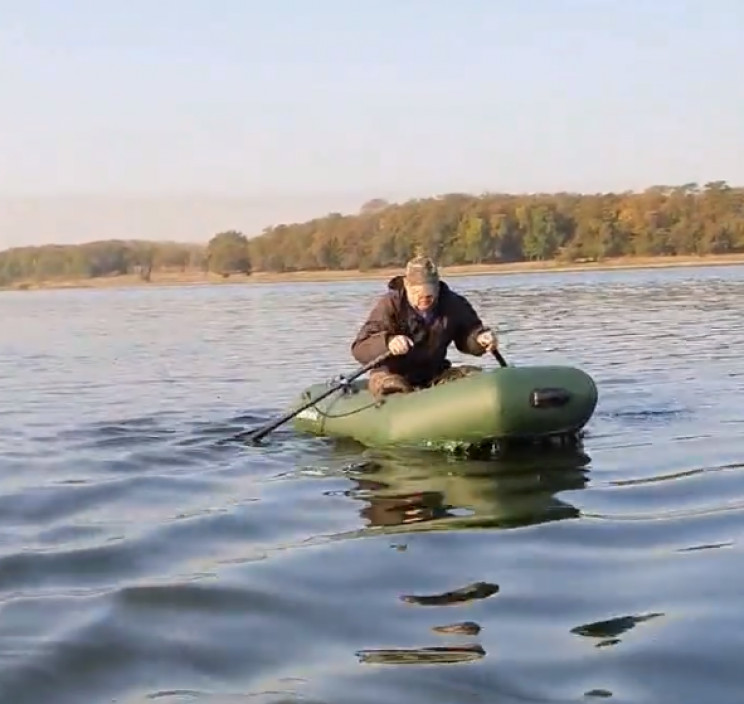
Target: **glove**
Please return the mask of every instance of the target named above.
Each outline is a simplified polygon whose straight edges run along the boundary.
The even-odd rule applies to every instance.
[[[402,335],[395,335],[388,343],[388,350],[395,356],[406,354],[413,345],[412,340],[406,336]]]
[[[498,343],[496,337],[491,330],[485,330],[478,335],[476,339],[477,343],[483,347],[487,351],[492,351],[498,348]]]

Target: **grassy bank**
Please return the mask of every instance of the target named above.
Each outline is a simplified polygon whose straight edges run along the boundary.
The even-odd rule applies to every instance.
[[[228,278],[200,271],[172,272],[153,272],[150,283],[135,275],[126,275],[80,279],[19,282],[4,290],[23,290],[89,288],[102,288],[156,286],[300,282],[323,282],[377,280],[385,280],[396,274],[402,273],[400,268],[365,271],[350,270],[304,271],[288,273],[257,272],[249,276],[235,275]],[[463,265],[441,268],[442,277],[486,275],[614,270],[627,269],[683,267],[744,264],[744,254],[655,257],[622,257],[599,262],[563,263],[557,261],[525,262],[502,264]]]

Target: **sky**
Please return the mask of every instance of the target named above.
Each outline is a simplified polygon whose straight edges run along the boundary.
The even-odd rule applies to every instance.
[[[369,198],[407,199],[449,192],[622,191],[661,185],[724,179],[733,185],[744,184],[744,2],[740,0],[395,0],[133,0],[0,0],[0,246],[78,241],[115,236],[204,241],[220,229],[235,228],[254,236],[268,225],[309,219],[331,211],[354,212]]]

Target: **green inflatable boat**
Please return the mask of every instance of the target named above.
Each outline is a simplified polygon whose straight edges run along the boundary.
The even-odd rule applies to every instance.
[[[593,414],[598,400],[597,387],[590,376],[577,368],[566,366],[512,366],[477,372],[439,385],[409,393],[392,394],[376,400],[367,389],[367,380],[357,379],[328,394],[333,382],[315,384],[305,389],[292,407],[298,409],[325,393],[326,397],[299,412],[293,419],[295,430],[313,435],[352,439],[368,447],[430,447],[448,449],[479,447],[511,441],[531,441],[555,438],[575,439]]]

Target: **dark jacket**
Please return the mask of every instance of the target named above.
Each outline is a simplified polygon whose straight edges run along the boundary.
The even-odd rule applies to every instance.
[[[448,347],[453,341],[459,351],[476,356],[484,355],[484,348],[475,339],[486,328],[467,299],[451,290],[444,282],[440,282],[438,299],[434,309],[435,315],[433,321],[427,325],[407,300],[401,276],[396,276],[388,282],[388,292],[379,299],[363,324],[351,346],[352,355],[362,365],[367,364],[386,351],[389,340],[396,335],[407,335],[414,343],[414,347],[404,355],[390,357],[376,368],[390,373],[403,375],[411,384],[418,386],[426,385],[452,365],[446,358]]]

